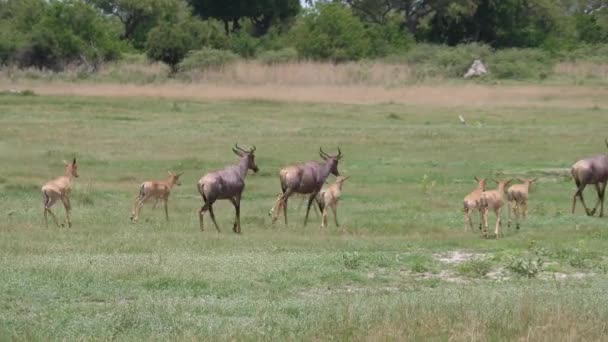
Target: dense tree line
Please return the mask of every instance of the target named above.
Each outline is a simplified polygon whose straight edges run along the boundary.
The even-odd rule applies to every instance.
[[[494,48],[540,48],[549,51],[566,51],[579,45],[608,43],[608,0],[361,0],[307,1],[303,8],[298,0],[0,0],[0,64],[60,70],[71,64],[86,65],[93,69],[102,62],[119,58],[123,52],[145,52],[151,59],[163,61],[177,70],[177,66],[189,52],[204,49],[207,56],[213,50],[223,50],[248,58],[268,51],[295,50],[300,58],[340,61],[383,56],[403,52],[417,42],[453,45],[475,42],[489,45]]]

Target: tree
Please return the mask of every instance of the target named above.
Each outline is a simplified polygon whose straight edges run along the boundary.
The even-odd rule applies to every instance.
[[[330,60],[337,62],[348,60],[356,60],[367,56],[370,51],[369,39],[363,24],[353,13],[350,9],[339,3],[317,3],[314,8],[306,12],[294,29],[295,41],[295,46],[301,56],[314,59]]]
[[[164,62],[170,66],[173,72],[177,72],[177,65],[182,61],[189,51],[193,50],[199,47],[197,43],[196,35],[196,31],[192,29],[191,23],[184,22],[177,25],[169,23],[162,23],[149,31],[146,47],[148,57],[151,59]]]
[[[286,20],[295,16],[300,11],[300,4],[299,0],[259,0],[255,1],[245,0],[189,0],[189,4],[193,7],[195,13],[204,19],[213,18],[222,21],[224,24],[226,34],[237,32],[241,29],[241,18],[249,18],[255,26],[255,34],[259,36],[266,34],[271,24],[276,20]]]
[[[175,22],[183,6],[182,0],[86,0],[107,14],[115,16],[123,25],[123,31],[121,35],[121,39],[129,41],[135,48],[142,49],[145,45],[148,32],[155,26],[162,22],[170,21]]]

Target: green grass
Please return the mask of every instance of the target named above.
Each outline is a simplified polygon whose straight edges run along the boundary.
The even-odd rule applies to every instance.
[[[512,340],[602,340],[608,332],[607,219],[591,218],[569,213],[574,186],[566,171],[576,159],[606,151],[602,141],[608,128],[606,100],[593,109],[549,107],[425,108],[388,104],[363,106],[277,103],[268,101],[204,102],[130,98],[27,97],[6,95],[0,101],[0,340],[151,339],[260,340]],[[339,212],[342,228],[319,229],[320,220],[313,212],[308,227],[302,227],[304,212],[298,197],[290,201],[290,225],[271,225],[267,214],[279,190],[277,170],[288,163],[317,159],[320,145],[328,152],[340,146],[345,156],[338,168],[352,178],[345,184]],[[505,228],[504,239],[483,240],[479,232],[463,232],[462,198],[475,187],[473,175],[489,177],[540,177],[531,194],[528,219],[519,230]],[[207,231],[200,233],[196,212],[202,203],[194,184],[205,173],[236,161],[230,149],[236,143],[257,145],[256,160],[261,172],[249,176],[242,204],[242,236],[231,233],[233,209],[229,202],[218,202],[215,211],[223,233],[217,234],[207,218]],[[39,186],[62,172],[62,160],[78,157],[80,175],[72,194],[74,228],[44,228]],[[165,223],[162,210],[145,206],[138,225],[129,223],[132,201],[142,180],[164,178],[168,169],[185,173],[169,201],[171,222]],[[542,259],[542,271],[529,278],[511,271],[514,260],[533,260]],[[461,263],[441,261],[442,256],[457,252],[480,255]],[[478,125],[460,125],[459,113]],[[63,207],[55,206],[54,211],[63,219]],[[588,202],[594,203],[595,194],[588,192]]]

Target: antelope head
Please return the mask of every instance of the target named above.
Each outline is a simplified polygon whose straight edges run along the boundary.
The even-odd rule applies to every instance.
[[[181,181],[179,179],[182,174],[183,176],[183,172],[179,173],[176,174],[171,171],[168,171],[169,177],[169,181],[172,185],[176,185],[180,186],[181,185]]]
[[[338,154],[333,156],[326,153],[320,147],[319,154],[320,152],[320,157],[324,160],[329,167],[330,173],[334,174],[336,176],[340,176],[340,174],[338,170],[338,164],[341,158],[343,157],[340,149],[338,146]]]
[[[232,149],[235,154],[241,158],[245,158],[247,163],[247,168],[252,170],[255,174],[256,173],[260,170],[259,169],[255,162],[255,157],[254,153],[256,149],[255,145],[253,145],[251,149],[247,150],[246,150],[235,144],[235,147],[233,148]]]
[[[71,177],[77,178],[79,177],[77,169],[78,167],[76,162],[76,158],[75,157],[71,163],[70,163],[64,160],[65,170],[65,175]]]

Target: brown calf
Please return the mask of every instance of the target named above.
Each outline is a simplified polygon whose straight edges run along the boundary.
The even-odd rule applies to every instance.
[[[168,211],[168,206],[167,204],[170,193],[172,189],[175,185],[181,185],[179,178],[183,173],[176,174],[170,171],[168,171],[169,176],[167,180],[147,181],[141,184],[139,192],[135,199],[131,217],[131,221],[137,222],[139,217],[139,213],[145,202],[152,198],[155,198],[154,208],[159,200],[163,200],[164,204],[165,214],[167,222],[169,220]]]
[[[77,170],[76,158],[75,157],[71,163],[64,161],[65,165],[65,170],[64,175],[45,183],[41,189],[43,195],[44,215],[46,227],[48,228],[48,219],[47,215],[49,212],[58,228],[60,226],[56,216],[51,210],[51,208],[57,200],[61,200],[64,206],[66,214],[66,221],[69,227],[71,227],[71,221],[70,217],[71,205],[69,198],[73,178],[79,177]]]

